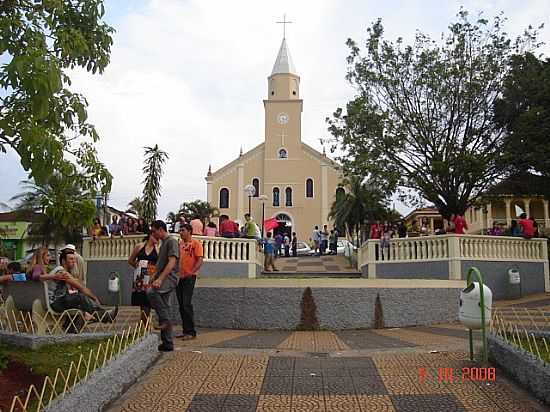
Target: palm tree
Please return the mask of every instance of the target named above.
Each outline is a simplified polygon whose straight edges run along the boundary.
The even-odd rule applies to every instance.
[[[210,217],[217,216],[219,212],[217,208],[210,205],[208,202],[200,200],[196,200],[191,202],[184,202],[180,207],[177,217],[184,216],[186,220],[190,220],[197,217],[205,223],[210,220]]]
[[[143,200],[139,197],[137,197],[128,203],[129,208],[126,211],[126,213],[131,213],[135,214],[139,218],[143,217]]]
[[[143,169],[142,169],[145,176],[143,182],[144,185],[142,198],[143,204],[142,216],[146,222],[151,222],[156,219],[158,201],[161,191],[160,181],[163,173],[162,168],[163,165],[168,158],[168,154],[155,145],[154,147],[145,147],[145,163]]]
[[[96,211],[93,199],[93,194],[82,188],[78,175],[68,175],[54,174],[43,184],[38,184],[28,180],[22,182],[23,192],[15,196],[11,200],[16,202],[15,210],[18,214],[32,216],[32,222],[28,230],[28,237],[31,242],[46,246],[53,242],[57,252],[58,245],[62,243],[80,243],[82,239],[83,228],[90,226]]]
[[[385,196],[371,183],[357,176],[351,176],[342,182],[348,190],[342,195],[337,197],[332,206],[328,217],[335,220],[335,227],[344,228],[352,238],[356,235],[359,242],[359,234],[361,227],[371,220],[380,219],[386,214]]]

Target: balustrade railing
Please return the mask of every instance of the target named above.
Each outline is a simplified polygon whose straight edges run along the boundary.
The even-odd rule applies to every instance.
[[[256,262],[258,253],[256,240],[252,239],[194,236],[194,238],[202,242],[204,251],[204,257],[205,261],[227,261]],[[83,257],[87,260],[125,260],[129,257],[136,245],[143,241],[143,235],[130,235],[125,237],[85,238],[83,246]],[[170,235],[178,238],[178,235]]]

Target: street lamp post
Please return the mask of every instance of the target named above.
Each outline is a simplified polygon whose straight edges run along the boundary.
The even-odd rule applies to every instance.
[[[267,201],[268,197],[265,195],[260,195],[258,198],[262,205],[262,212],[261,231],[261,236],[263,240],[264,238],[264,230],[265,210],[265,202]]]
[[[245,193],[248,195],[248,213],[250,216],[251,212],[251,199],[256,193],[256,188],[251,184],[247,184],[244,188]]]

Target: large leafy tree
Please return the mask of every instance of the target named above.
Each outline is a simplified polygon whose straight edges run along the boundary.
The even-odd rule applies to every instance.
[[[168,154],[155,145],[154,147],[145,147],[145,162],[143,168],[144,178],[143,182],[144,186],[142,198],[142,216],[146,222],[151,222],[156,219],[158,201],[161,191],[161,186],[160,181],[163,173],[162,166],[168,158]]]
[[[29,231],[29,240],[43,245],[54,244],[56,248],[61,244],[69,242],[78,243],[82,240],[83,228],[90,226],[95,215],[96,209],[89,190],[82,186],[79,176],[72,175],[70,170],[53,172],[45,183],[38,184],[32,181],[22,181],[24,191],[11,199],[16,202],[16,212],[27,215],[32,213],[33,219]]]
[[[105,192],[109,191],[112,178],[103,164],[99,161],[93,144],[99,139],[93,125],[87,122],[87,102],[84,96],[70,91],[71,82],[66,69],[83,68],[92,73],[102,73],[109,61],[113,29],[102,21],[104,10],[102,0],[2,0],[0,4],[0,60],[7,63],[0,66],[0,153],[12,149],[19,155],[21,164],[36,184],[47,184],[51,175],[64,170],[68,161],[79,166],[80,184],[92,189],[100,188]]]
[[[498,160],[502,144],[503,128],[493,121],[493,106],[501,91],[511,56],[521,48],[533,45],[537,34],[535,30],[527,30],[523,36],[512,42],[502,28],[504,19],[498,15],[490,22],[482,17],[471,23],[467,11],[461,10],[456,21],[450,25],[448,34],[439,42],[418,31],[413,45],[405,45],[402,39],[392,42],[385,39],[382,23],[378,19],[367,31],[367,39],[363,52],[351,38],[347,43],[350,49],[348,80],[357,88],[357,96],[347,104],[346,111],[338,109],[328,121],[330,130],[334,137],[334,148],[339,147],[345,153],[340,159],[348,173],[371,177],[378,186],[391,193],[398,188],[415,193],[437,206],[442,215],[447,217],[452,213],[462,213],[468,208],[469,202],[501,176]]]
[[[550,59],[539,59],[531,52],[511,57],[511,69],[505,80],[502,95],[495,103],[495,119],[497,123],[505,128],[506,132],[504,140],[503,165],[513,173],[536,172],[550,178]]]
[[[212,216],[216,216],[218,212],[217,208],[210,205],[208,202],[200,200],[196,200],[191,202],[184,202],[180,207],[180,209],[176,217],[183,216],[188,220],[190,220],[196,217],[200,219],[204,222],[208,221]]]
[[[343,195],[337,197],[331,207],[329,218],[334,219],[336,228],[345,228],[348,234],[352,237],[359,234],[362,227],[372,221],[384,219],[387,215],[387,202],[385,196],[376,186],[373,182],[365,181],[362,177],[354,175],[344,179],[343,183],[347,190]]]

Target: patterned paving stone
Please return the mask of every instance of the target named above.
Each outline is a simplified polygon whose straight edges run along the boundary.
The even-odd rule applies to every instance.
[[[326,410],[338,412],[342,411],[361,411],[358,399],[355,395],[337,395],[335,396],[326,396],[325,399]]]
[[[291,403],[292,397],[289,395],[260,395],[258,402],[258,407],[265,408],[273,408],[286,407],[291,408]]]
[[[353,381],[351,377],[324,377],[323,380],[324,391],[325,395],[351,395],[355,394],[355,389]]]
[[[372,396],[359,395],[357,398],[361,412],[394,412],[395,410],[392,402],[390,397],[385,395],[376,395]]]
[[[460,403],[453,395],[393,395],[391,398],[397,412],[416,412],[420,411],[427,412],[439,412],[443,411],[456,412],[461,412],[466,410],[464,408]]]
[[[293,380],[292,394],[295,395],[323,396],[323,381],[320,376],[300,377],[296,376]]]
[[[335,332],[339,339],[352,349],[381,349],[396,348],[411,347],[416,345],[395,338],[379,335],[372,331],[366,330],[349,330],[347,331],[341,331]]]
[[[301,411],[324,412],[325,410],[325,400],[323,396],[317,397],[296,395],[292,397],[292,411]]]
[[[290,336],[292,332],[280,331],[258,331],[232,339],[215,344],[216,347],[225,348],[247,348],[270,349],[278,346]]]
[[[388,390],[383,381],[380,377],[371,377],[373,376],[367,378],[363,377],[353,377],[352,379],[354,386],[356,395],[388,395]]]

